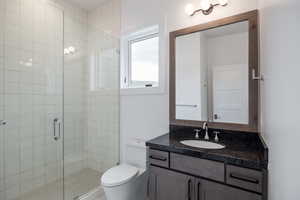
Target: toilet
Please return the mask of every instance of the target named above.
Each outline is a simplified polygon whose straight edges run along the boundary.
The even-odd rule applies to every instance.
[[[146,150],[145,143],[138,140],[134,140],[126,145],[127,152],[130,152],[131,157],[135,158],[140,157],[140,159],[136,160],[129,161],[125,164],[118,165],[106,171],[101,178],[101,184],[104,190],[107,200],[146,200],[147,196],[147,186],[148,174],[145,168],[146,164],[146,160],[142,160],[146,157],[145,154]]]
[[[145,200],[147,195],[147,177],[148,179],[147,173],[145,169],[138,168],[131,165],[125,164],[120,165],[110,169],[104,173],[101,179],[101,183],[105,193],[107,200]]]

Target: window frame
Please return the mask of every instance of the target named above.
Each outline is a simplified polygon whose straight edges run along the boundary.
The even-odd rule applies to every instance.
[[[121,70],[120,79],[121,95],[132,95],[145,94],[164,93],[164,71],[162,67],[162,51],[163,53],[162,46],[162,35],[158,25],[157,25],[142,29],[122,37],[121,50],[121,55],[123,55],[121,58]],[[131,83],[131,69],[132,71],[131,64],[131,45],[136,42],[143,41],[149,39],[154,38],[158,36],[159,44],[159,48],[158,55],[159,59],[158,66],[158,77],[159,77],[158,81],[158,85],[151,87],[132,87],[130,81]],[[151,83],[151,82],[146,81],[141,83]]]
[[[157,37],[159,41],[159,33],[152,33],[154,34],[150,34],[133,39],[128,41],[128,73],[126,77],[127,81],[123,84],[127,85],[127,88],[147,88],[146,86],[147,84],[151,84],[154,82],[146,81],[141,81],[141,84],[145,86],[143,87],[135,87],[134,82],[133,80],[132,82],[132,46],[135,42],[136,43],[148,40],[148,39],[152,39]],[[160,58],[159,53],[159,49],[158,52],[158,71],[160,66],[159,61]],[[151,86],[151,88],[154,88],[159,87],[159,79],[158,80],[158,85],[156,86]],[[159,44],[158,45],[159,47]],[[159,77],[159,74],[158,75]]]

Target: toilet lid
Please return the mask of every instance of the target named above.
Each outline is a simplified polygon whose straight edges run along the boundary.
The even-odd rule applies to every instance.
[[[110,169],[104,173],[101,179],[101,182],[103,186],[110,187],[121,185],[128,182],[128,181],[137,176],[137,175],[139,171],[136,167],[128,165],[120,165]]]

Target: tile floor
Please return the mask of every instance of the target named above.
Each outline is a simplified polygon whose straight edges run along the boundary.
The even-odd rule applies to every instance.
[[[70,176],[65,179],[65,200],[72,200],[76,197],[79,197],[78,200],[106,200],[103,189],[99,187],[99,183],[101,175],[100,173],[94,170],[90,169],[85,169],[77,173]],[[62,188],[62,181],[56,181],[34,191],[26,195],[14,200],[50,200],[63,199],[60,197],[55,195],[60,192],[61,192]],[[92,191],[96,191],[95,195],[83,195]]]

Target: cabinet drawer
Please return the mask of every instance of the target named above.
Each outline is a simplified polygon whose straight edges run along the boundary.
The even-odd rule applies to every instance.
[[[263,200],[263,199],[262,195],[236,188],[222,184],[216,183],[211,181],[203,180],[198,181],[200,182],[199,186],[197,190],[197,195],[198,199],[196,198],[198,200]]]
[[[156,150],[150,149],[149,152],[149,160],[150,164],[157,165],[155,166],[160,166],[164,167],[169,168],[169,152],[167,152]]]
[[[173,153],[171,153],[170,156],[170,166],[172,169],[184,172],[195,175],[200,177],[207,178],[214,180],[221,181],[219,182],[224,182],[225,172],[224,167],[224,163],[217,162],[208,160],[191,157]]]
[[[227,184],[240,187],[246,189],[257,192],[261,193],[262,191],[262,182],[263,176],[262,172],[254,170],[238,167],[230,165],[228,165],[227,168],[227,176],[226,174],[227,180]]]

